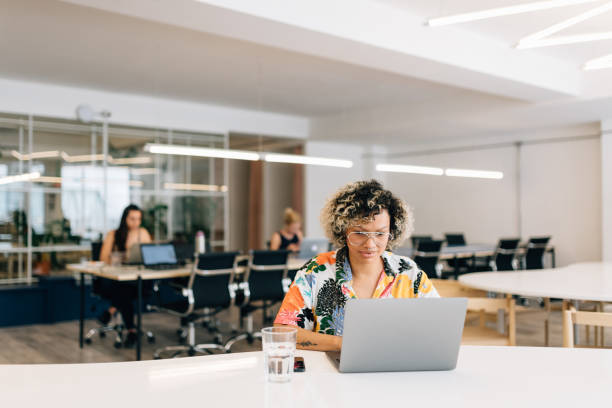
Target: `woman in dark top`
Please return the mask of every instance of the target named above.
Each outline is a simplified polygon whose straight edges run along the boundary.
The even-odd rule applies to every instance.
[[[274,233],[270,241],[270,250],[282,250],[286,249],[297,253],[300,249],[300,245],[303,237],[301,230],[301,218],[299,214],[290,208],[287,208],[284,213],[284,227],[279,231]]]
[[[108,264],[112,264],[113,252],[121,256],[123,260],[128,259],[128,252],[135,246],[142,243],[151,243],[151,237],[147,230],[141,227],[142,217],[142,211],[137,205],[130,204],[123,212],[120,223],[119,228],[108,233],[102,245],[100,256],[100,260]],[[136,287],[134,283],[109,281],[107,284],[111,307],[107,310],[98,318],[102,323],[106,325],[117,311],[121,312],[122,319],[129,332],[123,346],[130,347],[134,345],[136,338],[136,331],[134,321],[134,302],[137,297]]]

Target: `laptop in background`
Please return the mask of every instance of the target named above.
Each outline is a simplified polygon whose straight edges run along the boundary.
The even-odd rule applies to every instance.
[[[304,238],[300,245],[299,259],[310,259],[316,256],[321,253],[329,252],[329,241],[324,238]]]
[[[183,243],[173,242],[173,244],[178,264],[181,265],[185,265],[194,261],[195,245],[192,243]]]
[[[422,299],[354,299],[347,302],[345,312],[342,349],[341,353],[328,353],[329,358],[338,366],[340,372],[440,371],[455,369],[463,331],[467,305],[467,298],[424,298]]]
[[[145,268],[150,269],[162,270],[178,268],[178,263],[173,244],[167,243],[165,244],[141,244],[140,249],[141,247],[142,260]]]

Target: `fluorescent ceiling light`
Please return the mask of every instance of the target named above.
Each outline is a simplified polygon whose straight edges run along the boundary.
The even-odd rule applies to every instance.
[[[157,154],[164,154],[190,156],[207,157],[232,159],[256,161],[260,159],[260,155],[255,152],[237,150],[225,149],[205,148],[173,145],[153,144],[146,144],[143,149],[147,152]]]
[[[150,157],[139,157],[117,158],[113,158],[109,156],[109,162],[113,164],[119,165],[136,164],[148,164],[152,162],[152,158]]]
[[[138,176],[145,175],[150,175],[158,173],[156,168],[132,168],[134,169],[130,169],[131,174],[136,175],[140,175]]]
[[[585,70],[595,70],[599,69],[612,68],[612,54],[605,56],[590,60],[591,61],[586,62],[583,68]]]
[[[445,170],[445,174],[448,176],[457,177],[482,178],[491,179],[503,179],[503,173],[498,171],[484,171],[478,170],[458,169],[454,169],[450,168]]]
[[[49,151],[35,152],[28,154],[21,154],[13,149],[10,154],[17,159],[23,161],[34,159],[51,158],[58,157],[61,153],[58,151]]]
[[[555,37],[538,40],[526,41],[519,42],[516,48],[521,49],[538,48],[542,47],[564,45],[612,39],[612,32],[601,32],[599,33],[593,33]]]
[[[265,161],[269,162],[286,163],[299,164],[318,165],[335,167],[350,168],[353,166],[353,162],[349,160],[338,159],[308,156],[301,155],[285,154],[267,153],[264,157]]]
[[[173,183],[164,183],[164,189],[181,190],[206,191],[218,192],[219,191],[224,192],[228,191],[227,186],[208,185],[202,184],[195,184]]]
[[[33,172],[31,173],[27,173],[19,175],[1,177],[0,180],[0,185],[18,182],[31,181],[29,180],[35,179],[40,177],[40,173],[38,172]]]
[[[418,174],[435,175],[440,176],[444,174],[443,168],[432,167],[418,166],[407,165],[385,164],[376,164],[376,171],[388,172],[392,172],[411,173]]]
[[[430,26],[442,26],[480,20],[491,18],[518,14],[574,5],[595,2],[601,0],[551,0],[549,1],[543,1],[527,3],[511,6],[484,10],[459,14],[437,18],[429,19],[427,23]]]
[[[612,1],[597,7],[553,25],[545,29],[532,34],[525,37],[519,41],[517,48],[532,48],[538,44],[541,41],[552,35],[579,23],[597,16],[612,10]],[[589,33],[585,36],[570,36],[566,37],[565,41],[575,41],[577,37],[582,37],[582,40],[588,39]],[[591,38],[596,38],[591,34],[590,33]],[[553,42],[551,45],[559,45]]]
[[[55,177],[41,176],[39,177],[32,180],[32,181],[36,182],[45,183],[60,183],[62,182],[62,178],[60,177]]]
[[[79,162],[96,161],[100,161],[104,160],[104,154],[82,155],[77,155],[71,156],[66,153],[67,152],[62,152],[61,155],[63,159],[67,162],[72,163]]]

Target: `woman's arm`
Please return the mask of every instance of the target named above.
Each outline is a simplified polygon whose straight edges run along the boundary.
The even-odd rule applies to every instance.
[[[270,240],[270,250],[278,250],[280,246],[281,242],[280,235],[278,232],[275,232],[272,236]]]
[[[100,252],[100,261],[101,261],[107,264],[111,264],[111,255],[112,249],[114,245],[114,231],[110,231],[106,236],[103,242]]]
[[[342,346],[342,337],[338,336],[324,334],[315,332],[290,325],[274,324],[277,327],[286,327],[297,328],[297,340],[296,345],[298,349],[321,351],[340,351]]]

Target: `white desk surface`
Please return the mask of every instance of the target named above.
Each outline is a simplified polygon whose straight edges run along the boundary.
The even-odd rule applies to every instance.
[[[579,263],[560,268],[539,270],[499,272],[483,272],[466,274],[459,277],[459,281],[467,286],[488,291],[534,297],[543,297],[558,298],[570,300],[599,301],[612,302],[612,263],[604,263],[594,262],[592,263]]]
[[[263,375],[263,358],[260,352],[230,354],[155,361],[91,364],[49,365],[0,365],[0,383],[2,387],[2,405],[8,407],[98,407],[127,406],[152,408],[195,407],[334,407],[487,407],[575,407],[608,406],[612,398],[612,350],[544,348],[462,346],[457,370],[442,372],[420,372],[339,374],[323,353],[300,351],[296,354],[304,356],[307,372],[294,374],[293,382],[284,384],[267,384]]]

